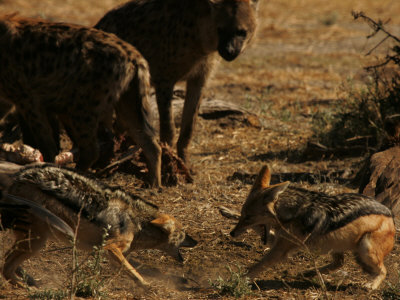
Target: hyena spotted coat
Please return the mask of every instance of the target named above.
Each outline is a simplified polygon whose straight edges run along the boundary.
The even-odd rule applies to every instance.
[[[375,290],[384,279],[387,271],[384,265],[384,259],[394,247],[395,235],[395,229],[392,212],[388,208],[372,198],[359,194],[350,193],[333,196],[318,192],[309,191],[303,188],[293,187],[287,182],[274,185],[270,185],[271,175],[269,169],[266,165],[261,170],[248,197],[243,205],[238,223],[231,232],[232,237],[237,237],[250,228],[262,234],[267,234],[270,229],[275,229],[275,241],[269,252],[256,264],[249,269],[248,277],[254,277],[264,269],[282,260],[292,251],[306,245],[312,249],[316,249],[322,253],[331,253],[334,261],[322,268],[321,273],[337,269],[344,264],[344,251],[353,251],[356,255],[358,262],[365,271],[374,277],[366,286]],[[315,275],[313,271],[306,275]]]
[[[174,217],[160,212],[156,206],[134,195],[128,193],[118,188],[112,188],[96,180],[66,168],[62,168],[48,164],[41,164],[26,167],[13,174],[1,174],[0,179],[0,186],[5,190],[4,194],[7,202],[0,201],[0,211],[2,228],[11,228],[14,232],[16,239],[14,246],[7,252],[3,269],[3,276],[12,283],[17,285],[20,281],[21,267],[22,262],[37,254],[49,238],[64,241],[70,246],[71,231],[76,234],[76,247],[83,250],[92,251],[94,246],[103,246],[111,258],[120,264],[131,276],[145,286],[147,283],[125,258],[124,254],[141,249],[159,249],[179,261],[184,262],[179,250],[180,247],[193,247],[198,243],[185,233],[182,226]],[[24,205],[19,210],[18,205]],[[104,238],[105,231],[108,235]],[[30,282],[34,283],[33,277]]]
[[[155,88],[160,118],[160,140],[170,145],[174,144],[175,132],[171,103],[174,85],[179,81],[186,80],[186,94],[179,138],[177,142],[177,148],[178,154],[184,161],[188,161],[187,148],[190,142],[196,120],[202,92],[218,54],[227,61],[232,61],[241,53],[251,41],[254,35],[256,27],[256,12],[259,0],[133,0],[110,11],[99,21],[95,27],[115,34],[136,47],[149,63],[152,80]]]
[[[45,161],[52,162],[59,151],[59,142],[58,119],[63,125],[74,144],[79,150],[77,167],[87,169],[97,160],[99,153],[97,141],[97,130],[100,123],[104,123],[106,127],[111,127],[114,109],[119,123],[123,125],[130,135],[144,150],[149,166],[152,185],[160,185],[161,150],[154,137],[154,131],[149,121],[148,102],[150,80],[147,62],[134,47],[111,34],[95,29],[69,24],[30,19],[9,15],[0,18],[0,99],[14,103],[21,120],[24,142],[39,149],[42,153]]]

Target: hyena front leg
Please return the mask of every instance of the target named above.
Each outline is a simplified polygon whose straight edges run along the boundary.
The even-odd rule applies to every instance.
[[[175,137],[175,127],[173,113],[172,105],[173,91],[174,83],[155,83],[156,96],[159,114],[159,119],[160,141],[164,142],[171,146],[173,146],[174,141]]]
[[[249,268],[249,272],[247,274],[248,277],[253,278],[264,269],[273,265],[277,263],[286,258],[290,251],[298,247],[297,245],[291,242],[283,237],[279,236],[276,241],[274,245],[270,250],[261,260],[261,261]]]
[[[79,151],[77,155],[77,159],[75,159],[77,168],[82,170],[86,170],[96,162],[99,156],[99,147],[97,139],[97,133],[99,122],[98,117],[96,113],[88,114],[86,110],[73,112],[69,116],[64,115],[60,118],[65,128],[75,147],[77,147]],[[111,108],[110,112],[112,112]]]
[[[40,145],[38,145],[36,139],[36,135],[39,133],[32,132],[31,128],[20,114],[17,114],[19,124],[23,139],[23,143],[37,149],[40,149]],[[49,113],[48,115],[47,113],[47,118],[52,130],[53,139],[56,145],[57,149],[57,153],[59,153],[60,149],[60,133],[59,122],[56,115]]]
[[[38,148],[41,152],[45,161],[48,162],[54,162],[54,157],[58,154],[59,150],[59,140],[54,139],[55,135],[54,131],[52,127],[52,123],[50,120],[54,117],[48,116],[48,112],[41,108],[34,107],[29,111],[18,109],[21,118],[24,120],[21,124],[26,127],[23,133],[23,137],[24,141],[28,139],[31,143],[35,145],[34,147]],[[28,134],[32,135],[28,138],[26,135]],[[57,128],[56,129],[58,134]]]
[[[200,73],[202,74],[197,74],[187,80],[186,93],[183,111],[182,116],[180,132],[179,137],[177,144],[177,151],[178,155],[183,161],[188,162],[188,158],[187,149],[192,138],[194,129],[201,100],[203,86],[205,85],[206,79],[207,74]]]

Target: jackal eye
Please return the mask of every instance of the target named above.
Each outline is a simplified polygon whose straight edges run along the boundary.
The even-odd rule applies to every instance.
[[[236,30],[235,35],[241,37],[246,37],[247,35],[247,31],[242,29],[238,29],[240,30]]]

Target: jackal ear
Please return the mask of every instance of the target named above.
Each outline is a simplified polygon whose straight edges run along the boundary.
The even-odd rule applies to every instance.
[[[262,189],[268,188],[270,184],[271,175],[270,170],[268,165],[264,165],[260,171],[253,185],[252,190],[253,191],[257,190]]]
[[[258,0],[250,0],[251,2],[251,4],[254,10],[255,9],[257,12],[258,8],[260,1]]]
[[[275,210],[275,205],[278,199],[279,195],[285,191],[291,182],[287,181],[282,183],[281,183],[271,186],[264,191],[263,192],[263,199],[264,203],[267,207],[268,210],[271,214],[276,215]]]
[[[171,232],[175,230],[175,222],[174,218],[170,216],[165,214],[160,214],[159,217],[151,221],[150,223],[162,229],[167,232]]]

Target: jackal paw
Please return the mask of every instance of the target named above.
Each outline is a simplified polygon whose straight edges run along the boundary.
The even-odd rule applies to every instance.
[[[30,275],[23,269],[20,267],[19,266],[16,270],[16,275],[20,278],[23,283],[30,287],[39,287],[39,283]]]
[[[141,282],[143,281],[138,281],[137,287],[142,290],[146,292],[152,291],[153,289],[153,287],[149,282],[145,281]]]
[[[302,274],[301,272],[301,276],[308,278],[316,276],[316,274],[317,274],[315,270],[311,269],[311,270],[304,271]]]
[[[366,283],[362,286],[368,290],[375,290],[379,287],[379,283],[373,282],[374,281]]]

